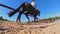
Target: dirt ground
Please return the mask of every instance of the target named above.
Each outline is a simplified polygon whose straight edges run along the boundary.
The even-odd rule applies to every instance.
[[[0,21],[0,34],[60,34],[60,23],[56,22],[52,23],[45,23],[37,25],[19,25],[16,23],[4,21],[2,21],[4,22]]]

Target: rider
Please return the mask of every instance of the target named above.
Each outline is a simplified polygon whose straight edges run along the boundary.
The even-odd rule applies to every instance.
[[[32,0],[31,6],[32,5],[35,9],[36,7],[35,0]]]

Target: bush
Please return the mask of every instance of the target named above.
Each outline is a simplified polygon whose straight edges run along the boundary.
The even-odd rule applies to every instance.
[[[0,20],[4,20],[3,19],[1,15]]]

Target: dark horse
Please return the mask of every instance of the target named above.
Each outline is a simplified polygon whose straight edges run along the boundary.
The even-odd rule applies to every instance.
[[[37,19],[37,15],[40,16],[40,13],[39,10],[35,9],[32,5],[26,2],[25,2],[21,4],[22,5],[17,8],[17,9],[10,8],[10,7],[4,6],[5,7],[9,8],[10,9],[15,10],[13,11],[8,14],[10,18],[12,16],[16,13],[19,12],[19,15],[16,21],[17,21],[18,24],[20,22],[20,19],[22,14],[25,14],[26,17],[27,17],[28,20],[28,24],[30,20],[29,20],[29,17],[27,16],[32,15],[34,17],[34,21],[35,21],[35,19]],[[19,11],[22,8],[22,10],[21,11]],[[27,11],[27,12],[26,12]],[[26,12],[26,13],[25,12]]]

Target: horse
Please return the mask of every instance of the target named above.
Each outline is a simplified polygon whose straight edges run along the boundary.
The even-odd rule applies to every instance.
[[[29,14],[33,16],[34,18],[34,22],[36,18],[37,20],[37,15],[41,16],[40,15],[40,11],[35,9],[30,3],[25,2],[20,5],[22,6],[20,6],[16,9],[10,8],[12,7],[3,6],[8,8],[14,11],[11,11],[13,12],[8,13],[9,17],[13,16],[15,13],[19,12],[19,15],[16,21],[18,24],[20,21],[19,17],[20,19],[21,17],[22,16],[20,15],[25,14],[25,16],[26,16],[28,20],[28,24],[29,24],[29,20],[30,22],[28,15],[29,17]],[[22,8],[23,8],[22,11],[18,11]],[[24,13],[25,11],[26,13]],[[26,11],[27,11],[28,12],[26,12]]]
[[[35,11],[36,12],[32,11],[24,13],[28,20],[29,23],[30,20],[28,16],[34,17],[34,21],[35,23],[36,21],[35,20],[39,18],[36,17],[41,15],[40,14],[39,10]]]
[[[13,16],[14,14],[18,12],[21,8],[23,8],[22,11],[19,12],[19,15],[16,21],[18,22],[16,23],[19,23],[21,18],[21,16],[24,12],[29,11],[25,14],[27,18],[28,18],[28,22],[29,20],[29,18],[27,17],[29,13],[30,14],[34,16],[34,20],[35,20],[37,15],[41,15],[40,14],[39,10],[35,9],[30,3],[26,2],[25,2],[20,5],[22,6],[20,6],[15,10],[9,13],[9,17]],[[29,21],[28,23],[29,25]]]

